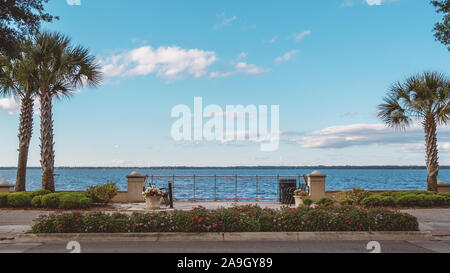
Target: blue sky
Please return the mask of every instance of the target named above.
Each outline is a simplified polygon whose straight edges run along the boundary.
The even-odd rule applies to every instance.
[[[195,1],[53,0],[47,5],[49,12],[62,17],[59,21],[44,25],[44,29],[61,32],[70,36],[73,42],[90,48],[103,67],[105,74],[104,84],[97,88],[84,88],[69,100],[57,101],[54,106],[56,166],[163,166],[312,165],[424,165],[424,136],[419,124],[403,134],[387,128],[375,117],[377,108],[392,82],[426,70],[434,70],[449,73],[450,56],[445,47],[433,39],[432,27],[440,19],[428,1],[407,0],[387,1],[374,0],[280,1]],[[185,104],[192,107],[195,96],[201,96],[205,105],[280,105],[281,145],[276,152],[261,152],[259,146],[249,141],[229,143],[209,142],[176,142],[170,137],[171,127],[175,120],[170,115],[174,105]],[[11,98],[0,98],[0,141],[0,166],[15,166],[17,159],[18,104]],[[450,165],[450,130],[448,126],[439,129],[440,159],[442,165]],[[29,165],[39,166],[39,116],[36,115]]]

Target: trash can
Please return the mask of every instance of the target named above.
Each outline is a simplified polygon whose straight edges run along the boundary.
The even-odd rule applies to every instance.
[[[279,199],[282,204],[291,205],[295,203],[294,194],[297,188],[297,180],[295,179],[280,179],[279,182]]]

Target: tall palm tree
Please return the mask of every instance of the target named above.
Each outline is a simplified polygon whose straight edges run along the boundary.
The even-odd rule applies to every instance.
[[[86,85],[93,86],[100,85],[102,76],[101,69],[97,63],[94,56],[91,55],[88,49],[81,46],[72,46],[68,37],[59,33],[44,32],[37,34],[34,38],[33,45],[30,53],[30,57],[37,72],[37,81],[39,88],[38,94],[41,106],[41,156],[42,178],[42,188],[51,191],[55,191],[54,178],[54,144],[52,102],[54,98],[58,98],[70,96],[75,89],[82,87]]]
[[[421,121],[425,132],[426,152],[426,163],[428,172],[427,185],[429,191],[437,191],[437,179],[439,171],[437,137],[437,125],[446,125],[450,118],[450,79],[445,75],[438,72],[426,72],[408,78],[403,82],[398,82],[393,84],[388,95],[384,100],[383,104],[379,105],[379,112],[378,116],[388,125],[395,128],[404,129],[409,126],[414,119]]]
[[[18,136],[19,140],[19,151],[17,172],[15,189],[19,192],[26,190],[26,175],[28,159],[29,147],[32,136],[34,108],[34,101],[38,88],[35,81],[35,74],[33,70],[33,67],[26,58],[27,42],[20,46],[21,53],[12,58],[4,55],[0,55],[0,92],[4,95],[13,95],[19,98],[21,103],[20,117],[19,132]]]

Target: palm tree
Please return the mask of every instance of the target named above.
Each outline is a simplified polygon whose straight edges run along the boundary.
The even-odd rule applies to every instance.
[[[426,152],[426,163],[428,172],[427,185],[429,191],[437,191],[437,179],[439,171],[437,137],[437,125],[446,125],[450,118],[450,80],[446,75],[436,72],[425,72],[425,73],[409,77],[403,82],[398,82],[393,84],[388,95],[384,100],[383,104],[379,105],[379,118],[383,120],[389,126],[399,129],[404,129],[409,126],[414,119],[421,120],[425,132]]]
[[[33,68],[26,58],[27,43],[23,43],[20,48],[22,52],[14,58],[2,55],[0,55],[0,92],[4,95],[11,95],[11,94],[20,99],[21,105],[19,131],[18,137],[19,139],[19,151],[17,172],[15,189],[19,192],[26,190],[26,176],[28,157],[29,147],[32,135],[34,109],[34,99],[37,92],[37,88],[35,81]]]
[[[39,88],[38,94],[41,106],[41,156],[42,178],[42,188],[51,191],[55,191],[54,178],[54,144],[52,103],[54,98],[69,97],[75,89],[82,87],[86,85],[93,86],[98,86],[101,82],[102,75],[100,66],[96,62],[95,57],[90,54],[89,50],[81,46],[71,46],[69,38],[59,33],[44,32],[37,34],[34,38],[33,44],[30,54],[34,67],[37,71],[37,81]]]

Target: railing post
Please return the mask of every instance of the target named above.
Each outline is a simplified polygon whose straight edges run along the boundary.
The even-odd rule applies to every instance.
[[[258,175],[256,175],[256,202],[260,201],[258,199],[258,193],[259,189],[258,184]]]
[[[169,186],[168,184],[169,190],[170,206],[170,207],[172,210],[174,206],[173,205],[173,182],[169,182]]]
[[[277,176],[277,187],[278,191],[277,189],[278,197],[278,202],[279,202],[283,201],[281,199],[281,191],[280,184],[279,173]]]
[[[193,175],[193,200],[195,203],[196,199],[196,177],[197,176]]]
[[[235,175],[235,202],[238,202],[237,193],[238,181],[238,177],[239,176]]]
[[[217,201],[217,176],[215,173],[214,178],[214,200]]]

